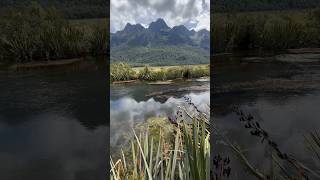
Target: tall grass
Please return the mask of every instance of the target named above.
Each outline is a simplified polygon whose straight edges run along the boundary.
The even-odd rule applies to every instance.
[[[110,65],[110,78],[111,82],[116,81],[125,81],[135,79],[135,72],[128,64],[124,63],[115,63]]]
[[[214,20],[212,25],[213,29],[211,36],[213,44],[213,48],[214,52],[229,52],[233,50],[254,49],[277,50],[292,48],[318,47],[320,43],[320,39],[318,35],[320,31],[319,20],[318,16],[320,10],[311,10],[313,11],[289,12],[264,12],[248,13],[226,14],[222,14],[214,15]]]
[[[320,169],[320,133],[317,131],[313,131],[315,132],[311,132],[307,135],[305,137],[308,147],[312,155],[314,160],[317,164],[319,167]]]
[[[154,75],[149,66],[150,65],[145,65],[142,70],[140,70],[138,77],[140,80],[155,80],[154,77]]]
[[[122,157],[115,161],[111,158],[110,162],[111,168],[110,175],[110,179],[160,179],[166,180],[173,179],[179,179],[184,180],[188,179],[210,180],[210,141],[209,143],[210,134],[207,130],[207,127],[205,123],[194,118],[192,123],[190,124],[183,122],[177,122],[176,126],[174,126],[171,138],[165,138],[164,134],[164,130],[160,127],[158,139],[156,136],[149,136],[151,135],[150,131],[146,131],[138,136],[134,131],[134,139],[132,140],[131,147],[130,156],[125,156],[122,151]]]
[[[90,51],[93,55],[97,55],[106,54],[108,50],[108,45],[109,45],[107,25],[105,24],[106,25],[98,26],[94,26],[93,30],[93,34],[92,32],[89,42],[90,42]]]
[[[0,52],[2,60],[8,60],[20,63],[41,60],[54,60],[59,59],[80,57],[90,53],[93,54],[101,54],[102,52],[106,52],[107,41],[106,32],[94,27],[81,27],[73,25],[60,14],[56,9],[50,8],[45,9],[36,3],[32,3],[25,8],[13,9],[1,18],[0,19]]]
[[[146,65],[142,68],[139,70],[135,70],[129,65],[125,63],[119,62],[121,63],[112,63],[110,69],[111,73],[110,78],[111,76],[111,81],[118,81],[138,79],[144,81],[156,81],[161,80],[161,81],[177,79],[184,78],[188,79],[189,78],[197,78],[201,77],[210,76],[210,68],[208,64],[207,66],[201,65],[184,66],[176,67],[178,66],[168,67],[151,67],[147,65]]]

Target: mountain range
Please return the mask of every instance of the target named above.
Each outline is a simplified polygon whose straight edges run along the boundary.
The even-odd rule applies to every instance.
[[[170,65],[175,64],[188,64],[209,63],[210,37],[210,32],[204,29],[199,31],[189,30],[183,25],[175,26],[170,28],[163,19],[160,18],[149,24],[148,29],[139,24],[134,25],[127,23],[124,29],[110,34],[111,48],[111,61],[125,61],[131,64],[139,65],[144,64]]]

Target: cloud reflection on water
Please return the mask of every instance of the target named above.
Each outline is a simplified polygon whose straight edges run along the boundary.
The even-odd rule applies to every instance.
[[[158,102],[151,98],[146,101],[137,101],[130,97],[123,97],[117,100],[111,101],[110,116],[110,141],[111,147],[115,147],[124,144],[127,140],[123,137],[132,131],[132,129],[136,123],[144,121],[151,117],[166,117],[174,114],[179,106],[187,106],[183,98],[177,98],[171,97],[164,103]],[[210,93],[208,90],[207,92],[197,93],[191,93],[187,95],[192,99],[193,103],[199,108],[204,111],[208,111],[208,105],[210,105]]]
[[[0,142],[2,143],[0,149],[0,163],[0,176],[4,179],[16,180],[21,179],[28,179],[31,177],[35,179],[57,180],[84,179],[88,180],[106,178],[105,169],[107,165],[106,158],[107,157],[108,145],[107,135],[109,130],[106,126],[100,126],[92,130],[87,129],[74,117],[61,116],[55,113],[44,113],[34,116],[25,118],[25,123],[21,123],[14,125],[8,124],[5,120],[0,117]]]

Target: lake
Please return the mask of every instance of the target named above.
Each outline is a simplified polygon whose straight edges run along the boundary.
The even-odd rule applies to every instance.
[[[308,166],[313,168],[318,167],[311,159],[305,142],[304,135],[313,130],[319,130],[320,126],[320,113],[319,109],[320,105],[320,54],[284,54],[259,56],[253,53],[243,53],[230,56],[220,56],[214,58],[214,75],[212,80],[215,85],[211,95],[212,99],[212,107],[214,111],[212,120],[220,130],[226,136],[243,149],[245,154],[253,165],[258,168],[269,172],[270,168],[270,151],[260,139],[251,135],[248,129],[244,128],[244,124],[239,121],[239,117],[232,110],[234,106],[238,107],[247,113],[253,115],[254,119],[259,122],[261,127],[267,131],[272,139],[277,143],[281,151],[293,155]],[[231,161],[232,175],[231,179],[256,179],[240,164],[238,160],[226,145],[223,144],[218,136],[212,136],[211,141],[213,155],[220,154],[224,157],[230,157]]]
[[[185,106],[183,96],[189,96],[197,106],[205,110],[212,96],[213,121],[227,136],[246,150],[248,158],[256,167],[263,168],[267,171],[269,167],[268,148],[248,132],[239,121],[232,109],[236,105],[246,112],[251,114],[278,144],[281,150],[295,156],[310,167],[316,167],[308,155],[303,135],[309,131],[320,128],[320,110],[320,55],[316,54],[287,54],[261,57],[254,54],[236,54],[231,56],[214,57],[214,71],[211,77],[214,87],[210,96],[208,79],[194,79],[190,81],[179,81],[166,85],[151,85],[144,82],[139,82],[131,84],[111,85],[110,90],[110,134],[111,154],[119,151],[128,141],[128,137],[136,123],[144,122],[150,117],[158,116],[163,117],[169,116],[176,112],[178,106]],[[109,124],[106,112],[106,100],[105,59],[91,59],[71,66],[46,70],[39,70],[19,72],[0,70],[0,163],[0,176],[4,179],[55,179],[101,179],[106,178],[106,172],[109,137],[108,139]],[[214,154],[218,153],[231,157],[232,177],[255,179],[243,168],[230,151],[217,137],[213,136],[211,140]]]
[[[115,155],[120,152],[120,148],[124,148],[131,139],[134,127],[138,123],[146,122],[150,117],[165,117],[172,116],[178,110],[178,106],[182,106],[187,107],[187,104],[182,97],[186,96],[190,97],[195,104],[197,106],[202,110],[208,112],[208,105],[210,105],[210,81],[207,79],[194,79],[185,81],[183,80],[175,81],[174,83],[166,85],[152,85],[145,82],[139,82],[131,84],[115,85],[111,85],[110,92],[110,137],[111,155]]]
[[[107,86],[105,73],[106,62],[105,58],[100,58],[94,59],[90,58],[77,64],[64,67],[19,72],[2,69],[0,71],[0,163],[0,176],[2,179],[19,180],[24,179],[45,180],[89,180],[106,179],[107,158],[109,149],[108,142],[109,123],[107,119],[106,108],[106,90]]]

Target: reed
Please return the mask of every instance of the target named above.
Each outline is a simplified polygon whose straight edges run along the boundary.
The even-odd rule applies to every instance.
[[[106,24],[102,26],[99,25],[94,27],[93,30],[93,34],[92,32],[89,42],[90,40],[90,50],[91,54],[96,55],[100,55],[107,54],[108,50],[109,41],[108,36],[109,38],[108,33],[107,26]]]
[[[214,14],[215,21],[212,22],[212,32],[211,36],[213,44],[213,49],[215,53],[228,52],[235,50],[264,49],[262,50],[280,50],[292,48],[299,48],[318,47],[320,40],[318,34],[320,31],[319,20],[318,16],[320,10],[316,9],[317,10],[305,11],[262,12],[257,12],[229,14]]]
[[[3,16],[0,20],[0,52],[2,60],[20,63],[35,61],[52,60],[72,58],[80,57],[89,54],[97,55],[106,52],[107,40],[106,31],[105,33],[106,27],[101,27],[97,28],[92,26],[85,27],[81,27],[74,25],[64,18],[59,11],[53,8],[44,9],[38,3],[31,3],[30,5],[24,8],[17,8],[13,9],[8,13]]]

